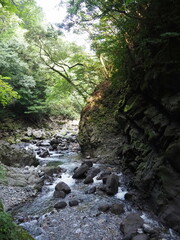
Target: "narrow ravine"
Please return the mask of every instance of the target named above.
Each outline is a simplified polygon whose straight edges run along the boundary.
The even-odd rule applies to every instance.
[[[25,145],[26,149],[30,148],[34,150],[37,158],[41,166],[47,165],[56,166],[57,171],[50,176],[46,177],[41,192],[34,198],[30,201],[15,207],[10,211],[17,223],[24,228],[37,240],[100,240],[118,240],[122,239],[126,240],[130,239],[135,240],[176,240],[180,239],[172,230],[161,225],[156,217],[150,211],[144,212],[139,204],[138,206],[133,206],[133,198],[124,184],[124,176],[116,166],[105,164],[99,164],[96,159],[82,158],[74,135],[72,139],[62,136],[58,136],[59,142],[54,145],[56,139],[36,141]],[[93,183],[87,184],[84,183],[84,178],[73,178],[74,169],[82,166],[83,161],[94,164],[88,169],[98,169],[98,173],[93,179]],[[113,174],[117,176],[119,180],[118,194],[108,195],[105,190],[105,184],[102,179],[103,173]],[[60,182],[64,182],[70,187],[71,191],[63,198],[58,198],[54,196],[55,187]],[[62,149],[57,149],[60,144]]]

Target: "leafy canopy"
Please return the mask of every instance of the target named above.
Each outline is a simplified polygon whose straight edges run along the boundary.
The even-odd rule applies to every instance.
[[[10,103],[14,99],[19,99],[20,97],[16,91],[13,91],[13,88],[7,83],[3,81],[8,79],[10,79],[6,77],[2,77],[0,74],[0,102],[3,107]]]

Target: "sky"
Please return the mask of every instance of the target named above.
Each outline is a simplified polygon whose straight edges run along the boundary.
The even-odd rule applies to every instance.
[[[47,23],[55,24],[56,23],[61,23],[65,17],[66,15],[66,8],[62,6],[63,7],[58,6],[61,0],[36,0],[38,6],[42,7],[42,8],[45,15],[45,19]],[[73,34],[72,31],[70,32],[64,32],[66,39],[69,41],[75,42],[77,45],[84,46],[87,51],[90,51],[90,43],[88,40],[88,34],[80,34],[82,35]]]
[[[62,22],[63,18],[64,19],[66,15],[66,11],[65,7],[58,7],[58,5],[60,2],[60,0],[36,0],[37,4],[42,7],[45,14],[46,18],[47,21],[53,23]]]

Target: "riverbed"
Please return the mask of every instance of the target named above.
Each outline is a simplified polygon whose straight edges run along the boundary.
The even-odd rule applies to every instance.
[[[61,168],[61,174],[53,174],[52,179],[46,179],[40,193],[30,201],[27,202],[12,209],[11,212],[17,223],[24,228],[37,240],[72,240],[76,239],[83,240],[112,240],[129,239],[176,240],[180,239],[172,230],[165,227],[158,223],[158,219],[150,212],[144,212],[141,207],[133,205],[131,201],[124,200],[128,191],[124,183],[124,177],[116,165],[100,164],[94,159],[87,159],[92,162],[94,168],[98,168],[100,172],[97,176],[93,178],[93,183],[89,184],[84,184],[83,179],[76,179],[72,178],[75,168],[79,167],[83,161],[87,160],[82,157],[77,146],[73,151],[66,148],[63,150],[49,150],[50,146],[50,140],[43,140],[40,145],[37,141],[35,144],[29,143],[24,147],[34,149],[40,165],[45,165],[49,164]],[[112,196],[107,195],[102,189],[103,184],[101,179],[98,178],[100,174],[105,171],[109,171],[118,176],[119,182],[118,193]],[[122,230],[123,221],[132,213],[137,214],[143,221],[142,227],[137,228],[137,232],[134,237],[128,238]],[[64,182],[70,187],[71,191],[64,199],[58,199],[54,197],[53,193],[58,182]],[[122,213],[111,211],[111,207],[118,204],[124,207]],[[39,157],[37,153],[42,147],[44,151],[49,151],[49,155],[45,157]],[[64,208],[58,209],[54,207],[57,203],[62,201],[67,204]],[[72,199],[79,203],[75,206],[70,206]],[[102,210],[102,206],[110,206],[108,210]],[[97,189],[94,191],[91,189]]]

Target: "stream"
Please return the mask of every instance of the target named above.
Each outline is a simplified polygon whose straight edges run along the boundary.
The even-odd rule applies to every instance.
[[[16,222],[25,229],[37,240],[119,240],[121,239],[126,240],[130,239],[135,240],[176,240],[180,239],[171,229],[167,229],[159,223],[157,218],[150,212],[144,212],[138,207],[133,207],[130,201],[125,200],[125,194],[128,192],[124,183],[124,177],[117,167],[113,165],[93,163],[93,167],[99,169],[100,173],[94,177],[92,184],[83,184],[84,179],[78,179],[72,178],[75,168],[79,167],[83,161],[88,160],[83,158],[78,150],[73,151],[66,148],[60,151],[56,150],[50,150],[50,145],[48,140],[43,140],[40,147],[37,143],[31,144],[26,144],[26,149],[32,149],[35,153],[40,165],[50,165],[60,167],[60,173],[54,173],[52,178],[46,179],[41,191],[36,197],[29,201],[12,209],[11,212]],[[102,189],[102,181],[99,177],[101,172],[110,171],[118,176],[120,185],[118,188],[118,193],[112,196],[107,195]],[[142,227],[138,227],[136,236],[129,238],[121,230],[121,224],[127,216],[132,213],[136,213],[144,220]],[[64,182],[70,187],[71,191],[65,198],[56,198],[53,196],[56,184],[60,182]],[[122,206],[124,210],[120,213],[111,210],[100,210],[100,206],[111,206],[118,204]],[[39,149],[48,150],[50,155],[42,158],[38,154]],[[54,207],[56,203],[62,201],[68,205],[63,208],[59,209]],[[69,206],[73,199],[79,204],[75,206]],[[126,221],[124,229],[129,224]]]

